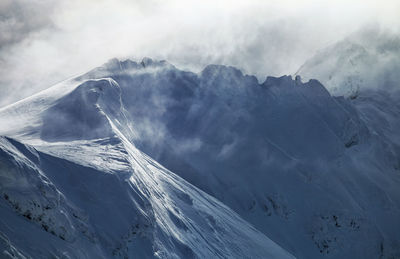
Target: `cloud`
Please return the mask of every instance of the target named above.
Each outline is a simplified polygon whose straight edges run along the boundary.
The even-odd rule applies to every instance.
[[[12,44],[15,44],[27,38],[30,34],[41,30],[52,25],[51,13],[55,4],[52,0],[39,1],[35,0],[31,1],[27,0],[19,0],[15,1],[11,0],[4,0],[0,2],[0,30],[1,34],[0,41],[0,48],[6,47]]]
[[[28,96],[61,80],[83,73],[113,57],[132,57],[139,60],[144,56],[167,60],[180,68],[200,71],[206,64],[217,63],[235,66],[250,74],[255,74],[262,80],[267,75],[277,75],[294,73],[303,62],[317,50],[344,37],[367,22],[376,21],[388,27],[399,26],[398,14],[400,3],[390,0],[377,2],[366,0],[341,1],[291,0],[275,1],[241,0],[237,1],[217,0],[213,1],[177,0],[164,1],[158,0],[143,1],[79,0],[64,1],[42,0],[2,0],[0,6],[0,35],[0,90],[8,93],[0,96],[0,106],[13,102],[21,98]]]

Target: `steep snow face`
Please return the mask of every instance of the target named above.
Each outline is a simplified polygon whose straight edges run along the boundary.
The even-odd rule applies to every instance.
[[[300,258],[317,258],[323,257],[340,258],[395,256],[399,254],[399,223],[397,219],[400,215],[399,170],[398,149],[387,136],[376,134],[379,122],[367,115],[353,101],[340,97],[334,97],[315,79],[303,84],[299,76],[294,80],[287,76],[277,78],[269,77],[260,85],[253,76],[244,75],[236,68],[214,65],[207,66],[200,74],[181,71],[165,62],[152,61],[150,66],[124,61],[114,61],[87,74],[81,78],[112,77],[121,87],[122,101],[132,121],[131,126],[136,132],[130,140],[146,153],[193,184],[222,201],[249,221],[279,244]],[[376,102],[365,101],[365,109],[379,109]],[[384,131],[397,135],[387,126]],[[398,110],[393,110],[393,115],[387,115],[394,117]]]
[[[121,100],[121,91],[119,86],[115,81],[110,78],[102,78],[91,80],[70,80],[55,86],[22,101],[4,108],[0,110],[0,115],[4,123],[0,128],[1,132],[5,135],[19,136],[23,138],[34,142],[40,140],[48,142],[95,139],[115,136],[110,123],[121,124],[128,125],[129,121],[125,113]]]
[[[100,80],[90,80],[85,82],[80,85],[73,91],[59,100],[45,111],[42,115],[43,125],[40,129],[40,138],[47,141],[58,141],[76,139],[94,139],[104,137],[109,137],[114,134],[108,121],[106,113],[110,114],[113,117],[117,118],[122,116],[122,106],[120,100],[120,90],[118,84],[110,79],[102,79]]]
[[[320,51],[314,56],[305,62],[296,73],[307,79],[318,78],[327,88],[334,95],[342,95],[348,97],[355,97],[362,90],[367,89],[372,90],[376,89],[388,91],[399,90],[400,88],[399,84],[400,78],[398,71],[400,70],[400,39],[398,35],[375,28],[371,28],[365,31],[360,31],[337,43],[327,48]]]
[[[13,122],[0,129],[0,134],[6,134],[34,145],[39,154],[56,160],[52,165],[57,166],[61,161],[96,172],[95,187],[85,183],[89,190],[96,190],[90,197],[95,198],[106,187],[98,183],[109,183],[112,175],[120,180],[117,195],[111,189],[95,203],[98,208],[109,208],[99,214],[111,220],[107,213],[123,207],[135,206],[131,213],[144,220],[150,227],[144,239],[136,239],[131,247],[128,242],[117,251],[126,251],[127,255],[134,255],[135,247],[147,248],[136,252],[163,257],[215,256],[228,257],[252,257],[287,256],[285,252],[268,240],[265,235],[299,258],[373,258],[399,256],[400,207],[398,134],[395,130],[398,104],[387,113],[380,95],[372,99],[333,97],[316,79],[303,83],[300,77],[269,77],[262,83],[232,67],[209,65],[199,74],[179,70],[167,62],[145,59],[139,63],[114,59],[102,66],[26,100],[0,110],[0,120]],[[98,245],[106,256],[118,246],[123,231],[112,233],[94,220],[86,224],[100,237]],[[98,213],[76,193],[82,188],[71,190],[71,197],[60,188],[67,188],[62,178],[57,185],[49,175],[63,170],[59,168],[47,171],[38,166],[67,199],[71,199],[69,207],[77,206],[88,214]],[[73,178],[80,179],[84,170],[71,169],[59,176],[77,173]],[[180,177],[222,201],[228,208],[184,181]],[[242,221],[231,209],[255,226],[264,236]],[[137,194],[117,201],[126,189]],[[10,236],[9,252],[19,246]],[[153,158],[180,176],[176,176],[155,163]],[[123,216],[120,222],[133,220]],[[113,206],[107,203],[111,195]],[[213,227],[213,222],[220,223],[219,227]]]
[[[129,141],[124,133],[128,130],[118,84],[110,78],[77,82],[73,91],[64,91],[64,86],[59,86],[22,102],[1,111],[2,119],[23,110],[29,110],[30,104],[43,105],[30,112],[31,119],[17,127],[15,123],[7,132],[14,130],[16,136],[35,144],[35,148],[10,138],[0,137],[0,245],[3,255],[13,258],[49,258],[53,257],[74,258],[219,258],[294,258],[223,204],[172,173],[141,152]],[[58,92],[58,98],[44,98],[50,92]],[[24,135],[22,129],[27,127],[32,129]]]

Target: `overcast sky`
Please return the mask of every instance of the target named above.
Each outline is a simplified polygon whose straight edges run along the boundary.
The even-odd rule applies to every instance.
[[[8,104],[52,85],[57,82],[84,72],[105,62],[112,57],[140,59],[145,56],[157,59],[165,59],[181,68],[199,70],[206,64],[213,63],[232,65],[239,67],[246,73],[255,74],[261,79],[268,75],[293,74],[303,62],[318,50],[341,39],[347,35],[365,26],[377,25],[391,29],[400,28],[400,1],[392,0],[325,1],[321,0],[233,1],[212,0],[208,1],[175,0],[171,1],[161,0],[72,0],[66,1],[44,0],[0,0],[0,107]]]

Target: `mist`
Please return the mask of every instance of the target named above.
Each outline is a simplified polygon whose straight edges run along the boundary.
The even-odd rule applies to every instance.
[[[300,66],[320,49],[336,42],[369,24],[376,24],[393,31],[399,26],[400,3],[390,0],[378,1],[318,1],[314,0],[298,1],[221,1],[160,1],[156,0],[120,1],[103,0],[97,1],[10,0],[0,0],[0,7],[0,107],[11,103],[35,93],[65,79],[84,73],[114,57],[140,59],[146,56],[157,59],[165,59],[179,68],[200,71],[205,65],[214,63],[234,66],[249,74],[255,74],[261,81],[268,75],[294,74]]]

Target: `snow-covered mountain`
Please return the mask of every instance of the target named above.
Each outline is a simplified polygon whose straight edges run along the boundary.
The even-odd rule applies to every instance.
[[[0,137],[0,184],[1,190],[0,213],[0,242],[3,256],[14,258],[215,258],[219,257],[256,258],[293,258],[290,254],[281,248],[222,203],[166,169],[136,148],[128,139],[130,129],[125,127],[128,123],[121,99],[121,90],[117,82],[110,78],[106,79],[64,82],[46,91],[1,110],[3,133],[23,141],[7,137]],[[31,142],[34,146],[23,144]]]
[[[399,87],[400,75],[398,71],[400,70],[400,39],[399,34],[381,28],[377,26],[371,26],[355,32],[344,39],[326,48],[319,51],[312,57],[305,62],[296,73],[307,79],[318,78],[327,89],[334,95],[340,95],[349,96],[354,98],[362,90],[371,90],[398,91]]]
[[[139,63],[129,60],[111,60],[102,66],[0,110],[0,134],[6,136],[1,139],[1,221],[0,228],[3,251],[18,256],[47,257],[54,255],[74,258],[91,257],[147,257],[291,258],[388,258],[400,256],[400,161],[399,134],[395,130],[398,123],[399,106],[389,107],[380,99],[333,97],[316,79],[303,83],[300,77],[268,77],[263,83],[233,67],[210,65],[198,74],[181,70],[165,61],[156,61],[146,58]]]

